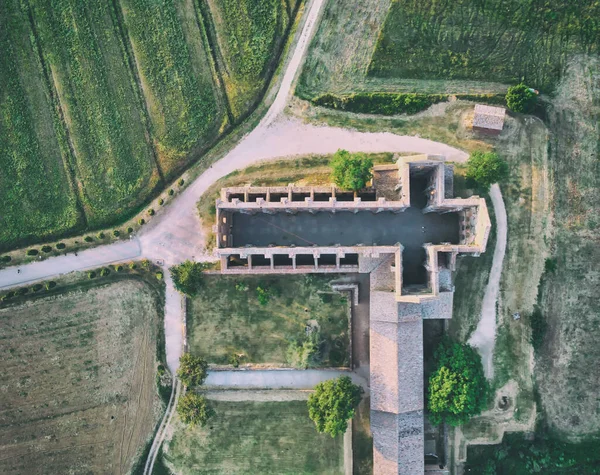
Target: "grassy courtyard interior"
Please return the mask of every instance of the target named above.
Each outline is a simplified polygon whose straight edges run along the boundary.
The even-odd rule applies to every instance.
[[[33,297],[0,309],[0,330],[3,365],[0,403],[2,410],[0,417],[0,473],[36,473],[42,468],[49,473],[124,473],[130,470],[151,437],[162,411],[155,380],[160,297],[155,289],[140,279],[127,277],[112,283],[97,284],[88,280],[75,284],[52,296]]]
[[[188,299],[187,322],[189,352],[206,358],[209,363],[220,364],[232,364],[236,356],[240,364],[259,363],[283,366],[291,364],[289,352],[290,348],[318,335],[318,359],[314,365],[328,367],[348,366],[349,362],[349,310],[346,296],[333,292],[329,284],[333,276],[309,275],[296,276],[227,276],[207,275],[197,295]],[[259,300],[260,288],[266,292],[268,301],[263,305]]]
[[[344,471],[343,437],[332,438],[326,434],[318,434],[308,415],[306,400],[257,402],[253,401],[224,401],[208,400],[217,414],[205,427],[186,428],[176,418],[173,432],[163,448],[162,463],[175,472],[185,474],[200,473],[251,473],[338,474]]]

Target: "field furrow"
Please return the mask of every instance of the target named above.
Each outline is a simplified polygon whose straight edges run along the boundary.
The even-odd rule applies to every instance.
[[[180,2],[169,0],[121,0],[120,4],[133,49],[152,125],[152,132],[161,168],[166,176],[170,176],[185,166],[189,158],[188,153],[195,148],[203,149],[215,140],[223,123],[223,112],[213,78],[208,55],[203,43],[191,0]]]
[[[18,0],[7,0],[0,3],[0,47],[2,51],[0,55],[0,249],[27,244],[30,240],[49,238],[75,229],[81,221],[81,215],[66,166],[68,150],[64,130],[61,125],[44,78],[43,72],[35,46],[31,39],[31,31],[27,15],[20,7]]]
[[[123,53],[124,49],[113,16],[110,3],[98,0],[85,2],[78,0],[31,0],[30,5],[41,46],[64,111],[75,153],[76,172],[88,221],[93,227],[118,219],[137,207],[157,185],[160,179],[145,132],[144,122],[131,73]]]

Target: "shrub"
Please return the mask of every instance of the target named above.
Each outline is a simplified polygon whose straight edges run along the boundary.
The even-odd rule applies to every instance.
[[[135,262],[130,262],[128,266],[130,270],[131,269],[132,270],[136,268],[136,266]]]
[[[56,244],[56,248],[60,250],[61,250],[66,248],[66,245],[64,243],[60,242]]]
[[[435,425],[445,422],[453,426],[457,426],[466,422],[472,417],[480,413],[485,406],[488,389],[488,384],[484,375],[480,356],[471,346],[446,339],[441,342],[435,353],[435,368],[429,379],[428,392],[428,407],[430,414],[429,419]]]
[[[132,227],[128,227],[126,231],[127,231],[128,234],[131,234],[133,232],[133,228]]]
[[[49,291],[50,290],[56,287],[57,283],[53,281],[49,281],[45,283],[45,289]]]
[[[163,272],[160,272],[160,271],[156,273],[156,277],[158,280],[162,280],[163,278]]]
[[[12,260],[11,256],[7,255],[5,255],[0,258],[0,262],[7,263],[8,263]]]
[[[331,176],[336,185],[343,189],[356,191],[364,188],[366,184],[372,177],[371,170],[373,166],[372,160],[362,153],[351,154],[344,150],[338,150],[334,155],[331,161],[332,172]]]
[[[145,224],[145,220],[142,218],[141,217],[138,221],[139,226],[140,225],[144,225]]]
[[[150,266],[150,261],[147,259],[143,259],[141,262],[141,266],[144,270],[148,270]]]
[[[229,364],[231,364],[234,368],[238,368],[240,363],[240,357],[237,353],[233,352],[235,353],[231,353],[228,358]]]
[[[98,239],[102,239],[101,240],[105,238],[105,234],[103,232],[99,232],[97,235]]]
[[[202,284],[203,280],[203,271],[206,267],[205,264],[194,262],[188,260],[177,266],[174,266],[170,268],[175,288],[182,293],[190,296],[195,294]]]
[[[313,104],[329,108],[358,113],[377,114],[381,115],[414,114],[424,110],[436,103],[448,100],[448,95],[442,94],[389,93],[356,93],[344,96],[338,96],[328,93],[320,96],[312,100]]]
[[[334,437],[347,431],[347,421],[351,419],[354,415],[356,408],[360,402],[363,390],[360,386],[354,385],[349,377],[345,376],[319,383],[315,388],[314,393],[309,396],[308,402],[309,416],[314,422],[319,433],[327,433]]]
[[[158,203],[161,207],[164,203],[164,200],[165,199],[161,198],[158,200]]]
[[[32,287],[33,292],[37,292],[43,288],[43,285],[38,283],[36,285],[35,283]]]
[[[168,194],[169,196],[173,196],[174,195],[174,191],[173,189],[169,189]]]
[[[48,245],[46,245],[41,248],[42,252],[47,253],[51,252],[52,251],[52,247]]]
[[[30,249],[25,253],[29,256],[33,256],[38,255],[39,251],[36,249]]]
[[[214,410],[208,405],[205,397],[192,392],[188,392],[180,398],[177,407],[177,412],[182,422],[190,426],[200,425],[204,427],[209,419],[214,416]]]
[[[185,182],[183,178],[178,180],[178,184],[179,186],[183,186]]]
[[[123,270],[123,266],[119,264],[115,266],[115,271],[117,272],[121,272]]]
[[[155,210],[151,208],[148,210],[148,214],[151,216],[153,216],[155,214]]]
[[[29,288],[27,287],[21,287],[16,291],[17,295],[24,295],[28,293],[29,292]]]
[[[537,101],[537,94],[524,84],[522,83],[517,85],[509,87],[506,96],[506,104],[510,110],[521,113],[531,112],[533,109]]]
[[[0,298],[1,301],[5,301],[10,299],[14,297],[15,293],[14,291],[9,291]]]
[[[539,350],[543,343],[547,327],[547,323],[543,315],[539,306],[535,304],[533,312],[530,317],[531,335],[531,343],[534,349],[535,350]]]
[[[319,349],[321,341],[320,335],[318,331],[314,331],[303,341],[293,341],[289,344],[286,356],[286,360],[290,366],[300,369],[305,369],[317,366],[321,360]]]
[[[235,286],[236,290],[240,292],[245,292],[249,290],[249,285],[246,283],[242,282],[238,282]]]
[[[269,289],[258,286],[256,290],[257,292],[257,297],[260,304],[264,306],[267,305],[271,298],[271,293]]]
[[[100,276],[104,277],[110,274],[110,270],[107,268],[102,268],[100,272]]]
[[[84,241],[87,242],[92,242],[93,240],[94,239],[90,236],[85,236]]]
[[[558,265],[557,263],[557,259],[553,258],[547,258],[545,261],[545,272],[550,273],[554,273],[557,269]]]
[[[89,279],[92,279],[96,277],[96,273],[93,271],[89,271],[88,274],[87,273]]]
[[[493,184],[505,180],[508,176],[509,171],[508,164],[503,160],[494,152],[490,152],[474,151],[470,157],[467,166],[466,177],[468,181],[473,182],[486,190]]]
[[[185,353],[180,358],[180,365],[177,371],[177,376],[185,387],[202,385],[207,376],[208,363],[203,359],[199,357],[191,355],[190,353]]]
[[[120,231],[116,229],[114,230],[113,231],[113,236],[115,237],[119,237],[120,235]]]

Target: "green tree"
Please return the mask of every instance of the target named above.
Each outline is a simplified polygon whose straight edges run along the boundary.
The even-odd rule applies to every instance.
[[[335,184],[342,189],[357,191],[365,187],[366,183],[372,178],[371,170],[373,166],[372,160],[363,153],[358,153],[352,154],[344,150],[338,150],[334,155],[331,161],[332,172],[331,177]]]
[[[429,378],[428,393],[428,400],[429,420],[434,424],[445,422],[455,426],[465,423],[473,416],[479,414],[485,406],[488,389],[488,384],[484,375],[480,356],[472,347],[466,344],[461,344],[448,339],[443,341],[437,349],[435,355],[435,369]]]
[[[334,437],[345,432],[347,428],[347,421],[353,417],[355,413],[355,409],[360,402],[363,391],[361,387],[352,383],[350,378],[346,376],[341,377],[319,383],[316,387],[314,393],[310,395],[308,402],[309,416],[316,426],[318,432],[323,433],[327,433]]]
[[[506,96],[506,102],[509,109],[516,112],[523,113],[530,112],[535,106],[537,99],[537,94],[524,84],[522,83],[517,85],[509,87]]]
[[[215,415],[214,411],[207,403],[206,399],[204,397],[192,392],[186,392],[186,394],[179,399],[177,407],[177,412],[182,422],[191,426],[200,425],[205,426],[208,420]]]
[[[203,271],[205,268],[205,264],[194,262],[187,260],[181,264],[170,268],[175,288],[180,292],[190,296],[194,295],[201,286],[203,278]]]
[[[177,376],[186,387],[193,386],[202,385],[207,376],[208,363],[203,359],[199,357],[191,355],[190,353],[186,353],[180,357],[180,365],[177,371]]]
[[[471,155],[467,164],[466,179],[475,183],[485,189],[489,189],[490,185],[505,180],[508,176],[509,171],[508,164],[494,152],[490,152],[475,151]]]

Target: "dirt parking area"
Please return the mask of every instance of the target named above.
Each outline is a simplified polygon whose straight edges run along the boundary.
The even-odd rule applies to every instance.
[[[157,332],[159,321],[156,291],[140,280],[128,278],[117,282],[92,286],[87,281],[73,286],[59,295],[34,298],[0,309],[0,352],[3,361],[0,382],[0,473],[22,474],[45,473],[51,474],[128,473],[151,437],[161,411],[155,380],[157,360]]]

